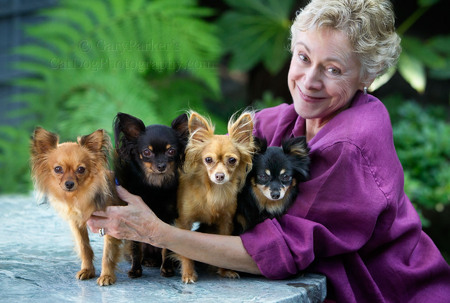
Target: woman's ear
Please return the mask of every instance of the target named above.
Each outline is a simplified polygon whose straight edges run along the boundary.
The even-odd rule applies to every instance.
[[[365,88],[369,89],[373,82],[374,82],[375,78],[374,76],[369,77],[368,75],[368,77],[362,80],[361,81],[359,89],[362,91],[364,91],[364,87]]]

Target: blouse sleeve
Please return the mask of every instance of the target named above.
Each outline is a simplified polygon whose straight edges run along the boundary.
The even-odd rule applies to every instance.
[[[282,139],[290,136],[295,123],[299,117],[293,106],[284,103],[275,107],[263,109],[256,114],[255,119],[255,123],[253,133],[255,136],[266,139],[269,146],[275,145],[276,146],[281,146]]]
[[[245,248],[255,261],[264,276],[273,279],[282,279],[306,269],[316,258],[328,258],[345,253],[354,252],[362,248],[371,237],[374,232],[379,215],[389,207],[385,195],[379,187],[369,162],[363,155],[358,147],[348,142],[338,142],[322,150],[314,151],[311,155],[314,166],[311,171],[311,180],[300,185],[300,192],[294,204],[289,210],[287,214],[278,219],[266,220],[241,236]],[[389,221],[382,221],[389,225]]]

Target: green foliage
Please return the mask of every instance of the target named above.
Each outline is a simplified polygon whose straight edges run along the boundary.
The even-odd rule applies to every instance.
[[[8,193],[12,192],[17,193],[26,193],[30,188],[30,171],[27,159],[29,158],[29,152],[28,147],[30,134],[23,129],[11,127],[2,127],[0,139],[0,193]]]
[[[398,155],[405,172],[405,190],[412,202],[416,205],[418,209],[434,209],[438,211],[442,211],[444,207],[450,204],[450,139],[450,126],[445,120],[446,111],[442,108],[431,108],[425,109],[413,102],[403,102],[395,106],[391,107],[394,137],[395,144]],[[428,221],[424,221],[425,225]]]
[[[273,96],[273,94],[269,91],[265,91],[261,99],[254,102],[253,106],[256,110],[265,109],[263,108],[273,107],[279,105],[285,101],[281,99],[281,98]]]
[[[0,127],[0,174],[2,178],[1,192],[12,192],[30,186],[29,173],[23,173],[28,166],[28,139],[33,128],[38,125],[60,134],[62,140],[75,140],[76,136],[90,133],[96,129],[103,128],[110,132],[113,119],[117,112],[126,112],[139,117],[147,124],[159,123],[168,124],[184,110],[192,108],[198,110],[204,109],[203,99],[207,96],[213,100],[219,97],[219,80],[217,67],[221,52],[216,26],[203,20],[213,14],[212,10],[197,6],[196,0],[135,0],[131,2],[124,0],[105,1],[99,0],[92,1],[62,0],[59,6],[40,12],[48,20],[25,29],[34,42],[17,48],[15,52],[26,58],[15,64],[15,68],[27,72],[29,76],[14,80],[13,84],[25,88],[27,93],[17,95],[13,102],[20,102],[26,105],[23,110],[12,113],[23,120],[20,131],[4,127]]]
[[[89,133],[101,127],[110,132],[113,118],[119,110],[139,117],[146,123],[168,123],[184,110],[194,109],[204,114],[215,112],[209,116],[217,123],[217,132],[226,132],[226,115],[238,109],[237,100],[221,100],[217,65],[230,55],[230,68],[247,71],[261,62],[270,73],[277,73],[289,58],[289,29],[295,1],[261,0],[225,0],[229,7],[214,23],[204,21],[216,13],[210,9],[198,6],[196,0],[95,0],[89,1],[61,0],[58,6],[41,12],[48,20],[25,28],[33,42],[14,50],[25,57],[14,66],[29,76],[14,80],[13,84],[25,88],[27,92],[17,95],[14,101],[27,105],[22,110],[9,113],[23,121],[19,127],[0,126],[0,192],[17,192],[30,188],[28,157],[28,141],[33,128],[38,125],[60,134],[62,140],[74,140],[76,136]],[[407,189],[416,204],[435,208],[436,203],[426,201],[448,201],[449,172],[435,168],[436,164],[414,164],[421,157],[411,152],[412,145],[418,154],[443,159],[445,154],[414,146],[425,136],[433,145],[439,141],[430,130],[444,132],[448,137],[448,126],[429,126],[435,115],[429,112],[426,130],[413,124],[411,117],[402,123],[403,115],[398,114],[399,120],[393,120],[396,139],[405,168]],[[425,40],[406,35],[407,30],[431,7],[440,0],[419,0],[420,8],[399,27],[403,50],[398,69],[411,84],[418,79],[415,89],[424,90],[426,77],[450,79],[450,36],[437,36]],[[282,101],[267,92],[255,104],[256,108],[278,105]],[[434,167],[425,178],[416,173],[422,169],[430,169]],[[208,102],[222,101],[216,104],[204,104]],[[436,145],[441,152],[444,147]],[[420,135],[409,133],[408,129]]]
[[[265,68],[273,74],[277,73],[282,67],[288,58],[289,52],[288,39],[291,22],[290,17],[295,1],[291,0],[282,1],[274,0],[226,0],[226,2],[232,9],[224,14],[218,22],[221,29],[221,37],[224,42],[225,49],[232,54],[230,65],[232,69],[248,70],[255,66],[257,63],[262,62]]]
[[[407,19],[400,25],[397,31],[402,38],[402,53],[399,59],[398,66],[398,70],[402,77],[419,93],[423,93],[426,88],[427,77],[439,79],[450,79],[450,35],[444,36],[434,36],[428,39],[423,39],[406,34],[407,30],[432,7],[437,4],[440,0],[418,0],[418,9]]]

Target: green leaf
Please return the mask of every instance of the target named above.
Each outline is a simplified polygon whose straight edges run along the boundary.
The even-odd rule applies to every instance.
[[[425,68],[422,62],[416,58],[410,55],[403,51],[399,59],[398,65],[398,69],[403,78],[418,92],[422,94],[425,90],[426,82],[426,75]]]
[[[440,80],[445,80],[450,79],[450,58],[447,58],[446,63],[442,68],[438,68],[430,70],[429,75],[432,78]]]
[[[22,182],[21,176],[30,176],[22,170],[28,167],[28,134],[34,126],[41,125],[58,133],[62,139],[72,140],[80,135],[87,134],[98,128],[103,128],[111,132],[112,121],[118,111],[130,113],[149,123],[169,124],[177,115],[193,106],[199,111],[205,110],[205,98],[209,101],[217,100],[220,92],[218,66],[223,50],[218,34],[217,25],[205,19],[214,15],[214,10],[198,6],[195,0],[127,0],[96,1],[61,0],[56,7],[41,11],[44,22],[27,26],[28,44],[15,50],[22,60],[13,64],[22,76],[10,82],[25,89],[23,93],[15,95],[11,102],[21,102],[20,109],[8,113],[23,120],[19,128],[26,129],[27,134],[15,132],[0,135],[0,191],[6,186],[16,189],[9,177]],[[10,164],[1,162],[15,156],[21,157]],[[26,138],[19,142],[16,138]],[[30,184],[29,180],[23,183]]]
[[[405,52],[410,56],[412,56],[424,63],[427,66],[431,68],[438,68],[442,67],[445,63],[445,59],[432,47],[428,44],[415,37],[406,36],[402,38],[402,44],[403,52]]]
[[[28,75],[12,81],[16,84],[34,90],[14,97],[14,102],[25,102],[27,106],[15,114],[36,117],[30,123],[43,124],[60,131],[62,136],[74,135],[77,131],[101,127],[110,127],[114,114],[118,111],[130,112],[143,116],[149,115],[149,120],[161,123],[169,123],[168,115],[159,109],[163,103],[154,102],[161,96],[168,96],[172,99],[163,101],[186,108],[190,100],[201,108],[204,97],[216,99],[220,90],[217,68],[222,49],[215,25],[207,22],[203,19],[213,15],[212,9],[197,6],[194,0],[127,1],[123,0],[82,2],[71,0],[62,0],[59,6],[41,12],[49,20],[29,28],[28,33],[33,39],[31,43],[15,50],[17,54],[23,55],[25,59],[14,66]],[[184,96],[175,102],[176,95],[181,92]],[[176,87],[191,87],[177,92]],[[173,82],[181,85],[169,85]]]
[[[439,2],[441,1],[439,0],[418,0],[417,2],[419,6],[424,7],[429,7],[434,5],[438,3]]]
[[[243,1],[227,0],[227,3],[234,9],[225,13],[218,21],[220,32],[226,51],[231,53],[230,68],[240,70],[249,70],[260,62],[263,63],[267,70],[273,74],[277,73],[282,67],[287,60],[289,53],[286,49],[288,42],[290,22],[289,17],[294,1],[275,1],[269,0],[263,1],[249,0]]]
[[[428,46],[432,49],[441,54],[445,55],[447,58],[450,57],[450,35],[446,35],[448,36],[435,36],[429,39],[427,43]]]
[[[397,70],[397,66],[393,66],[384,74],[376,78],[373,82],[369,88],[369,89],[371,92],[376,90],[388,82],[393,76]]]

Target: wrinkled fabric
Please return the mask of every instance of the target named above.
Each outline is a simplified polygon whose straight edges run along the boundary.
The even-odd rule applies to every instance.
[[[374,97],[357,92],[350,107],[337,115],[324,126],[309,143],[311,160],[311,179],[299,185],[299,194],[294,204],[285,215],[278,219],[266,220],[240,236],[245,248],[255,261],[264,276],[271,279],[282,279],[303,271],[325,274],[327,278],[329,298],[341,302],[450,302],[450,268],[432,241],[422,230],[420,219],[404,191],[403,170],[394,148],[392,129],[388,112],[382,103]],[[305,120],[296,113],[293,105],[282,104],[276,107],[263,110],[257,113],[254,134],[267,139],[269,145],[280,146],[282,138],[305,135]]]

